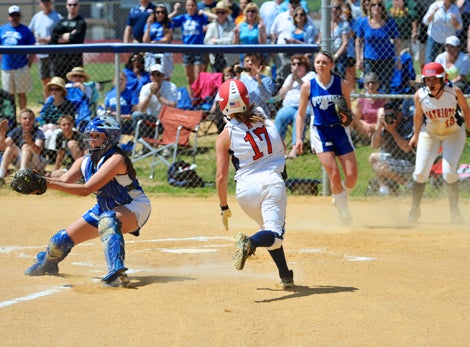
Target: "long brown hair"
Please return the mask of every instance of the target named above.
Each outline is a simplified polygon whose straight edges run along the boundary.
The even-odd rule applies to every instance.
[[[265,118],[263,115],[256,110],[254,104],[251,104],[245,112],[233,114],[234,118],[241,123],[251,123],[260,122],[264,124]]]

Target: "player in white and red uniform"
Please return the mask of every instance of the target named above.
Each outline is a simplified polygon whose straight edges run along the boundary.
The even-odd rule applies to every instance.
[[[440,147],[442,147],[442,173],[449,201],[452,223],[462,223],[463,221],[458,205],[459,191],[459,184],[457,171],[461,155],[465,146],[466,136],[465,125],[468,133],[470,126],[470,110],[462,92],[459,88],[448,83],[444,68],[440,63],[431,62],[424,66],[422,72],[424,87],[419,89],[414,96],[415,109],[414,118],[414,134],[410,141],[410,146],[417,146],[415,170],[413,174],[414,183],[412,195],[412,204],[408,219],[410,223],[416,222],[420,216],[420,202],[433,164],[439,152]]]
[[[282,245],[286,212],[287,200],[286,191],[283,175],[285,169],[284,144],[273,122],[269,119],[261,108],[250,104],[249,95],[246,87],[241,81],[232,79],[223,83],[219,90],[218,102],[221,110],[229,120],[224,129],[219,135],[216,142],[217,166],[217,172],[216,179],[223,224],[228,231],[228,219],[231,215],[227,199],[227,190],[230,155],[236,171],[235,177],[237,201],[246,214],[259,224],[259,231],[250,237],[240,232],[235,237],[236,250],[234,257],[234,265],[236,269],[242,270],[247,258],[254,253],[257,247],[266,247],[277,266],[283,289],[293,286],[293,271],[289,270]]]

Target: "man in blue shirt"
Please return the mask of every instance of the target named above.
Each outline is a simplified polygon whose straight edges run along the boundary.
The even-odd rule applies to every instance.
[[[132,43],[133,39],[141,43],[143,42],[144,28],[147,21],[149,15],[153,13],[156,7],[150,0],[140,0],[140,4],[131,9],[128,16],[124,33],[123,38],[123,43]]]
[[[27,103],[26,92],[32,90],[32,83],[29,69],[34,59],[34,55],[20,54],[4,54],[2,58],[2,82],[3,88],[15,98],[15,94],[18,94],[18,104],[20,109],[24,109]],[[35,44],[34,34],[30,31],[28,27],[20,23],[21,19],[21,10],[19,6],[14,5],[9,7],[8,12],[8,23],[0,27],[0,41],[1,45],[6,46],[31,45]]]

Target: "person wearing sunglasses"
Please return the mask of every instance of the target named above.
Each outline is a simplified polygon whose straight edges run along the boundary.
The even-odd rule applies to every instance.
[[[219,1],[216,6],[211,11],[217,15],[217,19],[208,25],[204,40],[204,44],[215,45],[224,45],[232,43],[234,35],[233,29],[236,27],[230,15],[233,13],[224,1]],[[232,54],[210,53],[209,58],[213,73],[214,72],[223,72],[225,67],[233,65],[239,61],[238,55]]]
[[[384,92],[389,92],[392,77],[396,66],[399,70],[401,61],[399,58],[401,49],[401,42],[398,29],[395,20],[388,15],[383,0],[372,0],[369,4],[369,11],[367,19],[360,20],[356,28],[356,40],[355,44],[356,56],[356,68],[366,73],[373,72],[379,76],[380,82]]]
[[[173,33],[174,27],[173,23],[169,18],[167,9],[165,4],[160,3],[156,5],[155,12],[148,17],[144,30],[143,43],[170,44],[173,39]],[[145,65],[147,69],[154,64],[160,64],[164,66],[165,74],[170,79],[173,73],[174,68],[173,61],[173,54],[168,52],[164,53],[159,53],[147,52],[145,55]]]
[[[18,105],[20,110],[26,107],[27,101],[27,97],[26,93],[32,89],[32,83],[30,69],[34,58],[34,54],[2,54],[2,86],[15,100],[16,94],[18,97]],[[8,8],[8,23],[0,27],[0,44],[3,46],[34,45],[36,41],[34,35],[29,28],[21,23],[21,10],[19,6],[13,5]]]
[[[87,27],[85,19],[79,14],[80,8],[80,4],[78,0],[67,0],[66,6],[67,12],[67,16],[60,21],[54,28],[52,32],[50,44],[83,44],[85,39]],[[52,70],[53,75],[66,79],[66,74],[74,68],[78,66],[83,67],[83,53],[75,53],[71,54],[51,54]]]
[[[267,44],[267,35],[265,26],[259,14],[259,9],[257,4],[252,2],[247,5],[244,10],[245,20],[234,28],[234,35],[233,44],[239,45],[240,44]],[[244,54],[240,54],[240,61],[243,62],[244,58]]]

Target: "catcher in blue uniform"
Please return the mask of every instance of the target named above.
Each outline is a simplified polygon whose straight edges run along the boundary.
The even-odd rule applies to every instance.
[[[97,203],[89,210],[67,227],[59,231],[51,237],[45,252],[38,253],[37,260],[24,274],[31,276],[55,275],[59,272],[58,263],[64,259],[75,245],[99,236],[102,242],[109,273],[101,279],[109,286],[131,287],[124,264],[124,242],[123,233],[131,233],[138,237],[140,229],[147,221],[151,212],[151,203],[140,186],[134,169],[129,158],[118,146],[121,133],[119,122],[110,117],[95,117],[87,126],[84,132],[90,153],[75,161],[71,169],[59,178],[45,178],[35,174],[18,172],[11,184],[12,188],[22,193],[32,193],[39,194],[44,193],[46,189],[52,189],[75,195],[84,196],[94,193],[97,198]],[[38,186],[30,189],[25,188],[29,184]],[[75,183],[81,178],[84,180],[84,184]],[[45,180],[46,185],[40,183]]]

